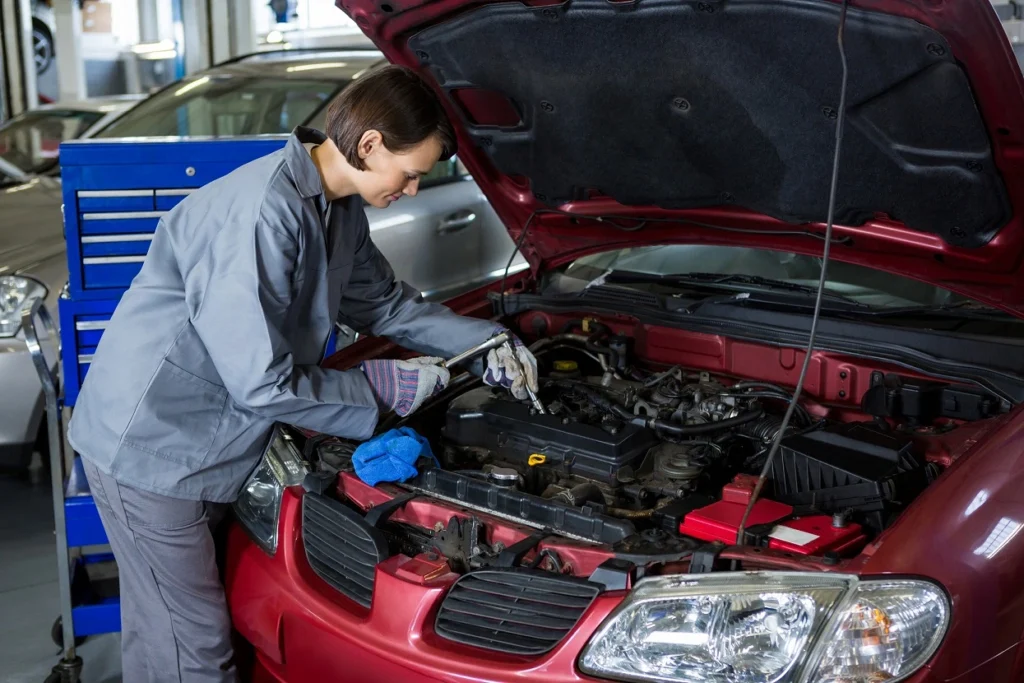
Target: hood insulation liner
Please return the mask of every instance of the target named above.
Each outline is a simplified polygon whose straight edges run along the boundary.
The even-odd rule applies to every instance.
[[[519,3],[489,4],[418,32],[407,42],[463,111],[469,133],[504,175],[526,177],[537,199],[552,206],[596,191],[628,205],[680,208],[735,205],[793,223],[825,221],[841,73],[837,46],[838,4],[816,0],[681,2],[677,0],[640,0],[634,3],[580,0],[558,6],[529,7]],[[1011,216],[1006,191],[993,163],[989,138],[965,73],[941,35],[915,21],[850,9],[846,34],[850,70],[849,109],[836,216],[837,223],[855,226],[883,213],[915,230],[938,234],[949,244],[973,248],[988,243]],[[484,110],[511,102],[521,122],[505,127],[474,122],[508,121],[507,113]]]

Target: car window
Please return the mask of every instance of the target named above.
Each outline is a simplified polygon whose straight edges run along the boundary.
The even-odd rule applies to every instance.
[[[286,134],[305,121],[328,101],[341,86],[335,81],[257,78],[232,75],[205,75],[183,81],[145,100],[100,132],[97,137],[195,136],[232,136],[266,134]]]
[[[590,255],[576,260],[565,269],[565,275],[590,282],[611,270],[635,272],[658,275],[684,275],[688,273],[707,273],[754,276],[817,288],[822,260],[818,257],[755,248],[706,245],[660,245],[617,250]],[[879,308],[898,308],[910,306],[935,306],[958,305],[968,300],[945,289],[909,278],[862,266],[832,260],[829,264],[826,290],[857,302]]]
[[[60,142],[78,137],[105,115],[101,112],[70,110],[44,110],[25,113],[13,118],[0,129],[0,155],[4,160],[28,173],[44,173],[57,164]]]

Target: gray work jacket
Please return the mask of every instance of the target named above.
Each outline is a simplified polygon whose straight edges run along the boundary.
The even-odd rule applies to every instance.
[[[299,127],[282,150],[256,160],[194,192],[161,220],[142,268],[122,298],[100,342],[70,421],[68,439],[74,448],[99,469],[124,484],[178,498],[231,502],[256,464],[276,421],[338,436],[364,440],[373,433],[379,413],[368,382],[360,370],[338,371],[319,367],[335,319],[363,333],[386,337],[419,353],[450,357],[490,336],[494,322],[458,316],[442,305],[417,302],[418,292],[394,279],[393,269],[373,244],[359,196],[336,200],[328,213],[319,174],[302,143],[324,141],[320,132]]]

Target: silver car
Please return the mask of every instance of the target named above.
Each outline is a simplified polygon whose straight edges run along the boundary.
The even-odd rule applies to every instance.
[[[91,135],[98,138],[189,136],[241,136],[290,133],[298,124],[323,129],[327,105],[349,83],[386,61],[373,50],[265,52],[234,60],[189,77],[151,96]],[[366,209],[374,242],[394,267],[397,276],[433,299],[441,300],[499,277],[515,247],[502,223],[457,159],[439,163],[422,182],[417,197],[405,198],[386,209]],[[67,280],[59,182],[55,177],[36,178],[0,191],[0,288],[7,273],[29,276],[45,284],[53,312],[57,295]],[[42,426],[40,388],[23,342],[10,338],[0,354],[0,384],[6,388],[0,396],[0,453],[11,451],[7,461],[26,462]],[[42,288],[32,288],[32,280],[18,279],[7,295],[0,289],[0,315],[14,315],[32,297],[44,296]],[[523,259],[516,258],[513,273],[525,267]]]
[[[59,291],[67,275],[60,211],[61,200],[60,183],[57,177],[59,144],[64,140],[90,136],[105,127],[141,98],[137,96],[119,96],[47,105],[14,117],[0,126],[0,384],[6,389],[0,396],[0,467],[25,467],[40,435],[46,435],[42,421],[44,412],[38,378],[27,354],[20,330],[19,310],[23,302],[45,295],[51,307],[55,307]]]

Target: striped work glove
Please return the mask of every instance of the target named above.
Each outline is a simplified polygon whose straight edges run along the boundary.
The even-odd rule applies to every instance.
[[[517,360],[521,366],[525,375],[520,373],[516,363],[512,362],[511,355],[507,349],[502,347],[489,351],[486,358],[486,368],[483,375],[484,383],[491,386],[501,386],[509,390],[516,399],[524,400],[529,397],[525,386],[529,386],[534,392],[539,392],[537,361],[533,355],[514,334],[512,342]],[[503,327],[498,327],[493,333],[494,335],[509,331]]]
[[[449,370],[438,365],[443,359],[431,357],[418,357],[407,360],[369,360],[361,363],[360,368],[366,376],[381,410],[392,410],[402,417],[415,411],[428,398],[443,390],[450,378]]]

